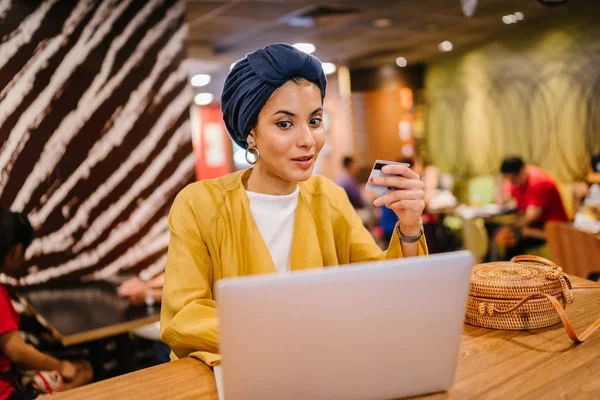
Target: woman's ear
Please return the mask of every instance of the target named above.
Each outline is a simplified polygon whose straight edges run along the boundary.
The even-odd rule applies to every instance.
[[[254,136],[254,129],[252,129],[246,139],[247,143],[249,147],[251,146],[255,146],[256,144],[256,142]]]

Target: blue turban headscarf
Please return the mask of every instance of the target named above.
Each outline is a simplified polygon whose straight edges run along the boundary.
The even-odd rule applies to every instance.
[[[246,138],[256,123],[261,110],[274,91],[292,78],[303,78],[317,85],[321,91],[322,101],[326,92],[326,78],[320,61],[315,57],[301,51],[287,44],[272,44],[247,55],[244,59],[237,62],[226,78],[221,98],[221,106],[223,117],[228,133],[235,142],[243,148],[247,148]]]

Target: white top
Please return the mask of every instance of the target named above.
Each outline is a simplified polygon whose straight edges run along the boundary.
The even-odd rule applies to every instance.
[[[286,272],[290,271],[291,265],[291,247],[293,234],[295,213],[298,201],[299,187],[297,186],[293,193],[286,195],[269,195],[246,191],[250,202],[250,210],[261,234],[267,246],[274,264],[278,272]]]

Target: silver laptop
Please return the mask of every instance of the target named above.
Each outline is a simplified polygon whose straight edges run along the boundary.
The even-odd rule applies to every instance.
[[[228,400],[249,399],[276,399],[280,400],[335,399],[392,399],[447,390],[453,383],[466,307],[470,274],[473,264],[472,253],[464,251],[431,256],[374,262],[319,270],[299,271],[284,275],[264,275],[222,280],[217,283],[217,301],[219,310],[222,363],[216,372],[220,398]]]

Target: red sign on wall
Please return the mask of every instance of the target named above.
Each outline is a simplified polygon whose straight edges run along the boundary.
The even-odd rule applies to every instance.
[[[219,106],[204,106],[200,107],[193,105],[191,111],[191,120],[192,142],[193,148],[196,158],[196,179],[199,180],[216,178],[231,172],[232,148],[231,142],[222,119],[222,114]]]

